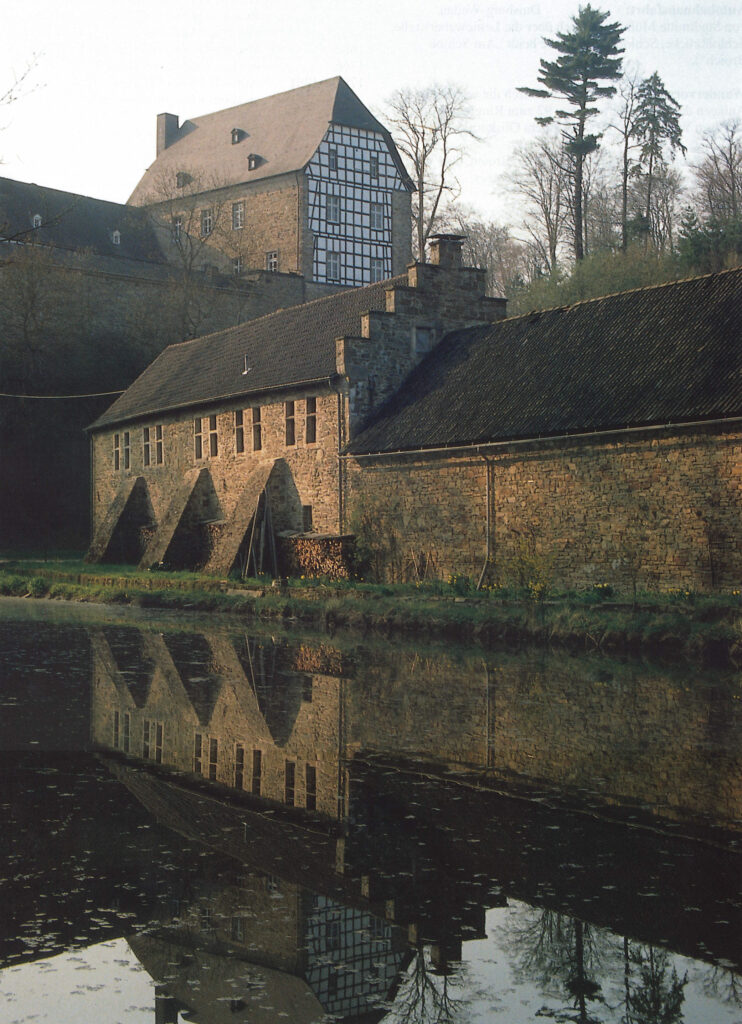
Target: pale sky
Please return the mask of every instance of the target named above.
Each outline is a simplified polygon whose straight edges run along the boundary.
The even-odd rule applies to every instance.
[[[370,0],[314,0],[310,3],[291,0],[77,0],[70,5],[53,0],[2,1],[3,66],[0,72],[0,95],[36,56],[27,91],[13,106],[0,107],[0,175],[124,203],[155,154],[155,115],[166,110],[186,119],[340,74],[377,116],[394,89],[438,84],[458,84],[471,98],[471,127],[483,141],[471,144],[460,170],[463,199],[486,216],[505,222],[516,218],[501,179],[513,149],[534,137],[534,115],[553,109],[514,91],[518,85],[536,85],[540,57],[555,57],[541,39],[569,29],[580,0]],[[742,4],[737,0],[617,0],[593,4],[626,27],[624,61],[645,77],[656,70],[683,109],[682,123],[689,162],[697,156],[702,132],[742,115]]]

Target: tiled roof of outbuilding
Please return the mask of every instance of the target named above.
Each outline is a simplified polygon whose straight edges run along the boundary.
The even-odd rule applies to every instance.
[[[100,255],[151,262],[164,262],[164,257],[147,211],[124,205],[5,178],[0,178],[0,237],[78,251],[86,251]],[[37,214],[41,219],[41,227],[33,227],[33,219]],[[116,230],[120,232],[119,244],[114,244],[113,235]]]
[[[742,267],[726,272],[607,296],[566,307],[514,317],[489,326],[453,332],[420,364],[373,422],[347,446],[353,454],[405,451],[709,419],[742,415]]]
[[[411,189],[412,185],[387,130],[377,121],[340,76],[184,121],[178,129],[178,137],[156,157],[132,193],[129,202],[138,205],[162,199],[162,178],[173,180],[177,172],[186,172],[202,183],[199,192],[221,186],[255,181],[303,169],[312,157],[331,123],[377,132],[385,137],[403,178]],[[236,128],[243,133],[242,140],[234,146],[231,141],[231,131]],[[256,154],[260,160],[254,170],[247,169],[249,154]]]
[[[359,334],[361,314],[368,310],[386,310],[386,290],[395,284],[407,284],[406,274],[367,287],[349,290],[304,304],[287,308],[218,333],[170,346],[161,353],[129,388],[90,428],[94,430],[124,421],[255,393],[330,378],[336,373],[335,338]],[[243,375],[245,355],[251,370]]]

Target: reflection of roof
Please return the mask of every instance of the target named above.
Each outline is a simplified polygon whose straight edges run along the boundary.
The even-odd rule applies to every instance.
[[[188,120],[177,128],[174,139],[147,170],[128,201],[137,205],[173,196],[162,196],[162,177],[174,183],[177,172],[187,172],[198,184],[198,192],[220,186],[255,181],[303,169],[312,157],[331,123],[381,133],[386,139],[404,180],[409,180],[387,132],[340,77],[336,77]],[[255,169],[249,169],[248,156],[258,157]],[[238,129],[240,142],[232,144],[232,132]]]
[[[360,333],[360,315],[368,310],[386,310],[386,290],[395,284],[407,284],[405,275],[362,288],[353,289],[276,312],[209,336],[173,345],[164,350],[130,387],[92,426],[98,428],[138,417],[244,395],[268,389],[330,378],[336,373],[335,339]],[[250,370],[244,374],[246,356]]]
[[[348,445],[351,453],[388,452],[530,438],[735,416],[742,413],[742,267],[722,273],[625,292],[564,307],[515,317],[484,327],[454,331],[420,364],[371,424]]]
[[[0,177],[0,236],[21,241],[127,259],[165,262],[147,212],[128,206]],[[34,228],[34,219],[38,215],[42,226]],[[114,245],[114,234],[119,231],[119,243]]]

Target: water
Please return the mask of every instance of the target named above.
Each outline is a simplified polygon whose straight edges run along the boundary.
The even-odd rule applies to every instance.
[[[0,1022],[321,1022],[518,1022],[539,1020],[601,1022],[738,1022],[742,1019],[740,853],[742,834],[740,677],[528,650],[501,653],[406,646],[348,639],[247,632],[236,624],[41,603],[2,601],[0,610]]]

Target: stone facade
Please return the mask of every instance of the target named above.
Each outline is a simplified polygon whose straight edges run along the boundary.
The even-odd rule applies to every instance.
[[[414,454],[358,460],[348,467],[348,505],[383,507],[404,540],[405,549],[397,570],[402,577],[415,578],[417,565],[428,565],[435,576],[462,574],[477,580],[484,569],[487,580],[517,583],[523,557],[535,562],[543,576],[567,587],[586,587],[606,582],[624,589],[632,587],[706,589],[738,587],[742,574],[742,539],[739,528],[742,505],[742,436],[738,430],[696,429],[679,432],[650,430],[578,440],[532,442],[528,445],[480,446],[476,452],[452,454]]]

